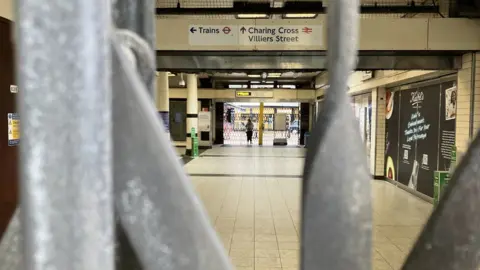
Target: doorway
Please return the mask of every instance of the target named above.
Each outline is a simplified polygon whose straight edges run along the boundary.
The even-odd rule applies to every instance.
[[[300,133],[301,129],[300,122],[300,114],[299,103],[295,102],[281,103],[264,103],[263,121],[259,121],[260,109],[260,103],[246,102],[225,102],[224,106],[223,129],[224,145],[247,145],[246,125],[249,118],[252,120],[254,127],[252,141],[253,145],[259,145],[259,123],[263,122],[263,145],[273,145],[274,138],[286,138],[288,145],[299,145],[300,141]],[[285,121],[285,123],[279,123],[275,121]]]
[[[177,141],[186,142],[186,135],[187,131],[186,124],[186,113],[187,109],[186,100],[170,100],[170,104],[169,106],[170,112],[169,116],[170,120],[169,122],[170,126],[170,134],[173,141]]]

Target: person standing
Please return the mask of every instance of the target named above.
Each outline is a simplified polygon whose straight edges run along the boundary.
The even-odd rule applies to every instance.
[[[248,119],[246,126],[247,142],[248,143],[252,144],[252,140],[254,125],[251,120],[252,119]]]

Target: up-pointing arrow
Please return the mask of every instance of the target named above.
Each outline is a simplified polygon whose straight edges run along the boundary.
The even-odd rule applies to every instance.
[[[196,32],[197,31],[195,27],[192,27],[191,26],[190,31],[192,34]]]
[[[243,35],[245,33],[246,29],[243,25],[242,28],[240,30],[242,33]]]

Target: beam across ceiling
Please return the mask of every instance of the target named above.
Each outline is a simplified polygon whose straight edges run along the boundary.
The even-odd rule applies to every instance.
[[[187,52],[157,51],[157,66],[158,70],[177,72],[210,72],[214,71],[221,72],[281,72],[285,71],[300,72],[309,72],[327,70],[327,57],[323,52],[289,53],[275,54],[271,52],[267,53],[263,53],[257,52],[248,54],[240,52],[227,52],[218,52],[216,55],[211,52],[206,53],[198,52]],[[461,54],[454,54],[446,52],[386,52],[382,54],[381,52],[370,53],[360,52],[357,65],[357,70],[454,70],[461,67]]]
[[[299,7],[282,7],[278,8],[272,7],[266,7],[254,8],[246,7],[240,8],[226,7],[185,8],[156,8],[156,14],[159,15],[227,15],[250,14],[265,14],[270,15],[279,14],[277,15],[286,14],[309,14],[313,13],[322,14],[326,13],[327,9],[326,7],[321,6],[310,8],[301,7],[301,6]],[[391,6],[379,5],[367,5],[361,6],[360,10],[362,14],[401,14],[414,13],[418,14],[423,13],[439,13],[440,11],[438,6],[430,5],[425,6],[407,5],[398,6],[396,5]]]

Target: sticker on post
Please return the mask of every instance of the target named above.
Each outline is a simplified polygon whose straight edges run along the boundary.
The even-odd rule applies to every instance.
[[[14,85],[10,85],[10,92],[15,94],[18,93],[18,86]]]
[[[16,113],[8,113],[7,117],[8,121],[8,145],[10,146],[14,146],[19,144],[20,140],[20,119],[18,114]]]

